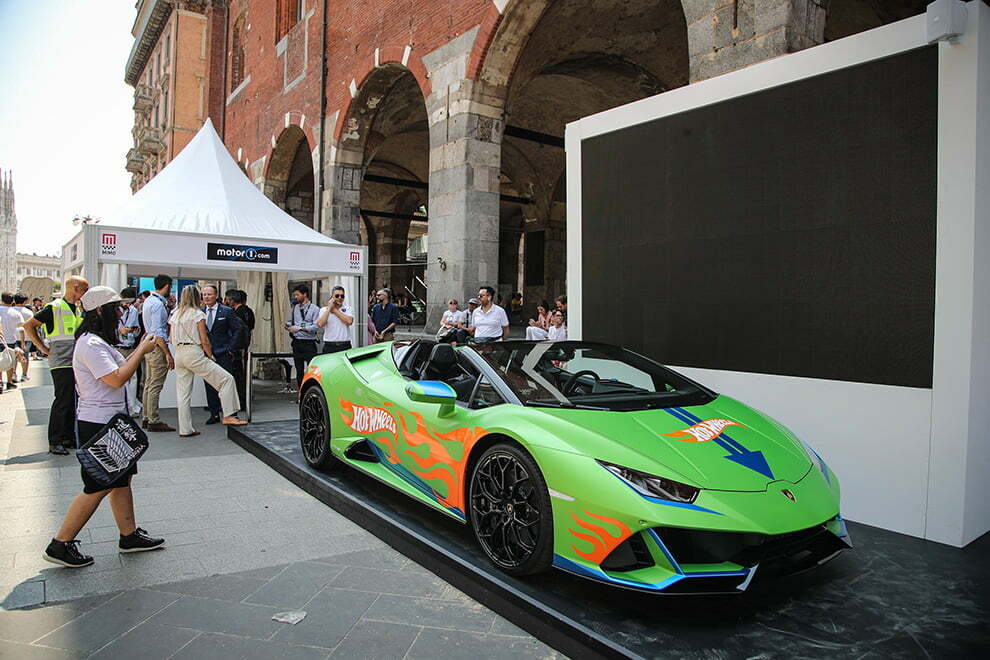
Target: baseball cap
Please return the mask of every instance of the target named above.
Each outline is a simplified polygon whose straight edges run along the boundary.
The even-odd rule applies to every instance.
[[[90,287],[80,300],[84,311],[91,311],[111,302],[130,302],[134,300],[133,298],[122,299],[119,295],[112,287],[105,286]]]
[[[473,297],[471,298],[470,298],[468,302],[469,304],[480,305],[480,303],[478,299]]]

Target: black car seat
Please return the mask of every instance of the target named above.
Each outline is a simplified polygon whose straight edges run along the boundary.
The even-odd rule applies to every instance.
[[[462,373],[460,368],[457,363],[457,357],[453,346],[446,344],[436,344],[432,349],[429,358],[423,368],[421,374],[420,380],[446,380],[457,376]]]
[[[423,369],[421,380],[437,380],[445,382],[455,390],[458,400],[467,403],[473,390],[476,378],[471,376],[467,371],[458,364],[458,355],[450,344],[438,344],[432,348],[429,359]]]

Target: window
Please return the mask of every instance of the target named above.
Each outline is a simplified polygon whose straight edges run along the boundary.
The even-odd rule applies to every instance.
[[[232,34],[231,58],[230,91],[233,92],[242,82],[244,78],[244,50],[243,43],[244,33],[245,14],[242,12],[240,16],[236,20]]]
[[[714,399],[715,394],[690,380],[648,359],[616,346],[586,342],[519,342],[482,344],[471,347],[502,375],[505,382],[526,405],[557,408],[570,407],[628,411],[696,405],[702,405]]]
[[[303,0],[277,0],[276,5],[276,42],[280,41],[292,28],[292,27],[302,19],[303,5]]]
[[[162,120],[163,126],[167,127],[168,123],[168,90],[166,89],[163,96],[163,107],[162,112],[163,116]]]
[[[166,65],[168,64],[170,49],[170,35],[166,35],[166,38],[164,50],[164,60]]]
[[[505,402],[503,398],[498,393],[487,377],[483,377],[477,383],[470,407],[474,409],[479,409],[499,405]]]

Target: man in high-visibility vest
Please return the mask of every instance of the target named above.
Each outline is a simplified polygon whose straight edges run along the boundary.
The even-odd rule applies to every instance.
[[[79,301],[90,285],[83,277],[73,276],[66,281],[63,298],[52,301],[32,318],[24,322],[24,329],[30,339],[48,356],[55,396],[50,415],[48,430],[49,452],[62,455],[70,453],[68,448],[75,446],[75,380],[72,367],[72,361],[75,342],[75,333],[82,320],[82,311]],[[38,327],[44,327],[46,336],[44,340],[39,336]]]

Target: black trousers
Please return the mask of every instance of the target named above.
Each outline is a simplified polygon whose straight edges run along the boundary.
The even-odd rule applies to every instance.
[[[242,408],[246,408],[246,363],[246,351],[236,351],[232,353],[232,373],[234,377],[240,403]]]
[[[68,448],[75,448],[75,420],[76,400],[74,372],[71,367],[51,369],[51,373],[54,387],[54,401],[51,409],[48,430],[48,439],[50,447],[61,445]]]
[[[344,342],[324,342],[321,354],[330,354],[350,349],[352,347],[350,341],[346,341]]]
[[[307,366],[310,360],[318,354],[317,347],[317,342],[314,340],[307,340],[293,339],[291,344],[296,375],[297,388],[301,383]]]
[[[218,391],[209,384],[204,381],[207,403],[212,416],[217,417],[221,417],[221,404]],[[231,352],[215,355],[215,359],[218,365],[229,373],[234,374],[235,364],[235,357]],[[243,400],[241,402],[243,406]]]

